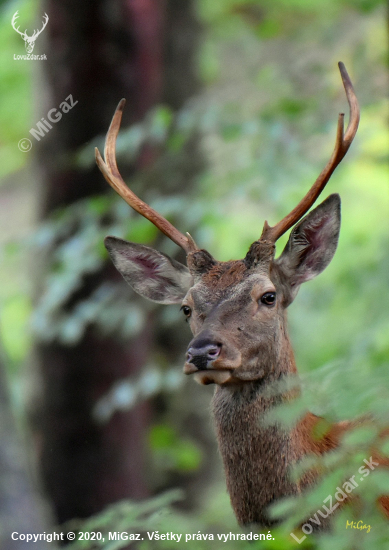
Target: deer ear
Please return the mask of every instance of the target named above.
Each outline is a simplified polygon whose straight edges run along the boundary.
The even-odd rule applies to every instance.
[[[180,303],[193,283],[189,270],[183,265],[164,254],[146,246],[129,242],[118,238],[109,236],[105,239],[104,243],[115,266],[124,278],[137,293],[153,301],[164,304]]]
[[[340,228],[340,198],[338,194],[333,194],[301,220],[292,230],[287,244],[281,255],[276,261],[277,266],[281,269],[283,279],[289,286],[293,299],[299,287],[302,283],[315,277],[325,269],[333,258],[337,246]]]

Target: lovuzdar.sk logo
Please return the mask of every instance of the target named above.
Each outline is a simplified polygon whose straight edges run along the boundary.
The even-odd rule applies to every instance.
[[[49,19],[48,15],[45,13],[42,26],[40,30],[34,30],[32,35],[30,37],[27,33],[27,29],[23,32],[19,30],[20,28],[20,24],[18,27],[16,26],[19,15],[17,10],[13,16],[11,24],[14,30],[21,36],[24,41],[27,54],[22,56],[18,55],[14,55],[14,59],[47,59],[45,54],[41,55],[32,55],[34,48],[36,40],[43,31],[48,23]]]

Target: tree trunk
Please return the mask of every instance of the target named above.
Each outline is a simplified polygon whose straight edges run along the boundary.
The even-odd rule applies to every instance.
[[[191,61],[198,27],[192,14],[192,2],[149,0],[124,0],[112,3],[107,0],[65,0],[61,3],[46,0],[41,9],[51,17],[45,33],[46,43],[42,49],[49,59],[44,64],[44,85],[38,118],[43,117],[51,108],[58,107],[70,94],[77,103],[39,142],[38,159],[42,173],[41,216],[46,217],[56,208],[69,205],[81,198],[107,191],[108,187],[97,169],[83,170],[74,167],[68,160],[77,149],[98,134],[105,133],[119,98],[127,97],[123,125],[141,120],[151,106],[167,99],[174,108],[181,105],[193,91],[194,76]],[[106,425],[99,425],[93,420],[91,412],[96,402],[117,380],[138,373],[147,360],[154,336],[153,321],[135,340],[124,346],[113,338],[99,338],[90,328],[77,345],[70,347],[57,342],[37,344],[37,359],[43,383],[43,390],[38,419],[41,442],[41,461],[43,481],[60,523],[74,517],[86,517],[101,510],[107,504],[122,498],[142,498],[149,494],[145,468],[147,461],[144,439],[150,416],[150,403],[142,403],[127,413],[116,413]],[[110,266],[105,273],[89,278],[71,302],[86,298],[104,277],[115,277]],[[181,52],[184,25],[192,29]]]

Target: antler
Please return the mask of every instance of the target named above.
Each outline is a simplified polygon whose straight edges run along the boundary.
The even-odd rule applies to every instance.
[[[23,34],[19,29],[21,27],[17,27],[16,29],[16,20],[17,20],[19,16],[18,14],[18,10],[17,10],[14,15],[11,22],[12,26],[16,32],[18,32],[21,36],[25,36],[26,34],[26,30]]]
[[[331,157],[327,164],[307,194],[290,213],[273,227],[270,227],[266,220],[260,240],[266,240],[274,243],[304,215],[312,206],[326,185],[335,169],[346,154],[354,138],[357,131],[360,117],[360,112],[358,102],[349,76],[343,63],[339,61],[338,65],[341,75],[349,106],[350,113],[349,124],[344,135],[344,114],[340,113],[338,119],[338,123],[335,147]]]
[[[11,23],[15,31],[19,33],[22,36],[28,36],[27,33],[27,29],[23,34],[19,29],[19,27],[16,28],[16,20],[17,20],[19,16],[18,14],[18,10],[17,10],[14,15]],[[34,30],[33,36],[29,37],[30,38],[35,38],[43,31],[47,24],[49,19],[48,15],[45,13],[44,17],[43,26],[41,30]]]
[[[32,37],[30,38],[35,38],[43,31],[47,24],[49,19],[48,15],[45,13],[44,17],[43,26],[40,30],[34,30],[34,33]]]
[[[106,138],[104,152],[105,162],[100,154],[99,150],[95,147],[96,162],[100,170],[111,187],[135,210],[151,222],[167,236],[188,254],[199,249],[188,232],[186,237],[180,232],[167,220],[152,208],[136,196],[127,186],[121,176],[116,163],[116,141],[120,126],[125,102],[123,98],[119,103],[112,119]]]

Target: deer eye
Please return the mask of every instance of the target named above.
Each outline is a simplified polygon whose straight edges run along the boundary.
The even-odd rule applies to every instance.
[[[180,308],[183,312],[186,317],[189,318],[191,315],[192,311],[190,307],[185,305]]]
[[[274,292],[265,292],[260,299],[260,301],[264,304],[268,306],[272,306],[275,304],[276,300],[276,293]]]

